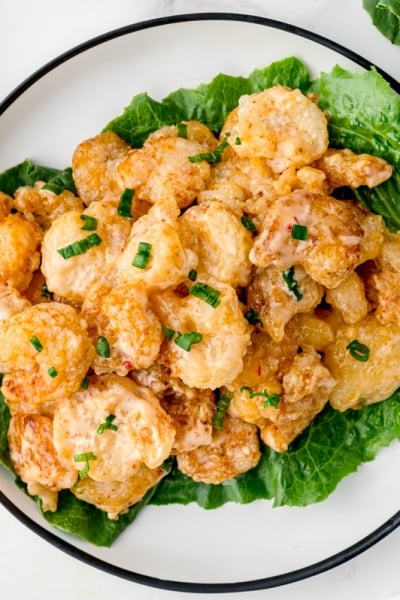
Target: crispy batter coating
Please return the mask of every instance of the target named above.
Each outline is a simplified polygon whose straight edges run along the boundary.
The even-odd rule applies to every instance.
[[[335,288],[360,264],[377,256],[383,242],[383,223],[381,217],[370,213],[355,202],[337,200],[333,197],[310,193],[298,190],[276,201],[265,216],[262,230],[255,242],[249,257],[256,266],[263,267],[273,264],[284,271],[293,265],[302,264],[305,270],[315,281],[328,288]],[[295,223],[307,228],[307,239],[303,240],[292,237],[292,230]]]
[[[142,148],[130,150],[125,159],[121,161],[117,168],[118,177],[122,188],[134,189],[139,197],[152,203],[156,203],[167,198],[174,199],[180,208],[185,208],[194,202],[198,195],[206,186],[210,173],[210,166],[206,160],[191,162],[188,157],[197,156],[206,151],[203,137],[201,142],[179,137],[176,127],[170,127],[166,126],[151,134],[145,142]],[[217,142],[209,133],[215,144],[206,143],[210,150],[216,148]]]
[[[106,512],[109,518],[114,520],[118,519],[119,515],[126,513],[129,507],[141,500],[148,490],[155,486],[167,473],[162,467],[150,469],[142,464],[136,473],[123,481],[96,481],[89,477],[83,479],[79,479],[71,489],[71,492],[79,499],[94,505],[101,510]]]
[[[279,173],[291,166],[299,168],[319,159],[327,149],[328,143],[327,118],[313,101],[306,97],[298,90],[293,90],[277,85],[262,92],[240,97],[238,107],[231,118],[223,129],[223,133],[230,131],[228,140],[231,146],[240,157],[262,156],[273,171]]]
[[[123,481],[135,475],[142,464],[151,469],[157,469],[170,454],[176,433],[169,417],[161,407],[158,400],[149,389],[136,384],[130,379],[112,374],[92,378],[87,389],[78,391],[73,395],[59,401],[54,414],[54,443],[61,461],[67,467],[73,466],[80,471],[88,464],[90,477],[96,481],[103,482]],[[112,427],[106,427],[103,432],[99,432],[99,427],[110,418]],[[84,460],[88,452],[89,458]]]
[[[225,415],[223,429],[214,433],[213,440],[210,444],[199,447],[189,452],[184,452],[177,455],[177,462],[179,470],[193,479],[194,481],[215,484],[221,483],[249,470],[257,465],[261,455],[256,427],[239,419]]]
[[[72,393],[79,389],[81,382],[93,360],[95,351],[86,329],[86,321],[70,306],[54,302],[34,305],[0,323],[0,370],[4,375],[2,389],[11,412],[39,413],[64,396]]]
[[[42,236],[40,231],[37,226],[29,222],[21,214],[11,214],[0,221],[0,276],[2,280],[22,293],[29,285],[34,271],[39,267],[40,259],[39,247]]]
[[[83,211],[84,207],[82,200],[69,191],[65,190],[58,194],[50,190],[43,189],[44,182],[37,182],[33,187],[27,186],[22,186],[15,191],[14,208],[24,215],[27,220],[37,225],[43,230],[48,229],[55,218],[71,210],[78,210]]]

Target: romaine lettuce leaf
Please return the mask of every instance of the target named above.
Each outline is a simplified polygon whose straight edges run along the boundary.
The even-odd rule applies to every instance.
[[[68,190],[76,194],[75,186],[72,177],[72,171],[70,167],[60,170],[36,164],[27,159],[13,167],[10,168],[0,174],[0,191],[10,195],[14,194],[18,187],[23,186],[33,186],[38,181],[43,181],[57,186],[64,190]]]
[[[394,44],[400,45],[400,0],[363,0],[363,5],[365,9],[369,14],[375,27]]]

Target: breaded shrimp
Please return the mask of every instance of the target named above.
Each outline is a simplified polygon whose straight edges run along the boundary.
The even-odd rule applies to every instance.
[[[15,314],[19,313],[30,306],[29,300],[21,295],[16,289],[6,285],[0,282],[0,322],[8,319]]]
[[[258,463],[261,455],[256,427],[241,420],[226,415],[224,420],[223,429],[214,433],[212,442],[188,452],[178,453],[177,458],[177,464],[179,470],[197,482],[217,484],[230,479],[255,467]]]
[[[237,155],[241,157],[263,157],[274,172],[280,173],[290,166],[297,168],[304,166],[320,158],[328,148],[328,134],[326,117],[316,104],[297,89],[293,90],[278,85],[258,93],[242,96],[239,101],[239,105],[223,128],[222,134],[230,132],[229,143]]]
[[[116,175],[116,169],[118,165],[126,156],[131,148],[122,138],[112,131],[107,131],[80,143],[74,151],[72,161],[73,179],[79,195],[86,205],[98,200],[115,201],[120,197],[125,187],[120,182]]]
[[[21,214],[10,214],[0,221],[0,277],[3,281],[21,292],[22,292],[28,287],[32,277],[33,272],[39,267],[40,259],[39,246],[41,241],[42,235],[38,227],[28,221]]]
[[[143,463],[150,469],[157,469],[170,454],[176,433],[169,417],[161,407],[159,401],[149,389],[136,384],[130,379],[113,374],[91,378],[87,388],[59,401],[54,414],[54,443],[61,461],[68,468],[72,466],[99,482],[123,481],[135,475]]]
[[[110,203],[100,201],[91,204],[83,213],[76,210],[68,212],[54,220],[49,230],[45,233],[42,246],[42,262],[41,269],[46,278],[48,288],[54,293],[73,302],[82,303],[92,285],[98,281],[108,281],[109,276],[113,277],[113,264],[123,247],[131,229],[131,221],[117,214],[115,207]],[[78,249],[78,254],[65,258],[61,253],[64,249],[74,245],[85,244],[87,239],[94,241],[82,250]],[[96,219],[96,227],[94,231],[82,229],[85,217],[92,217]]]
[[[52,438],[52,420],[45,416],[38,415],[16,414],[11,419],[8,431],[8,439],[11,461],[15,472],[28,486],[28,491],[32,494],[37,493],[38,489],[37,484],[52,492],[70,488],[77,481],[77,471],[72,467],[66,467],[62,465],[55,450]],[[56,506],[46,506],[43,510],[56,510]]]
[[[65,190],[58,194],[53,191],[44,189],[44,182],[36,182],[34,186],[22,186],[16,190],[14,198],[14,207],[29,221],[37,225],[43,230],[48,229],[55,218],[71,210],[78,210],[83,211],[84,207],[82,200],[73,194],[71,191]]]
[[[369,305],[365,293],[364,283],[359,275],[354,271],[335,288],[326,291],[326,302],[341,312],[343,319],[345,323],[354,323],[360,320],[366,316],[369,309]]]
[[[191,162],[188,158],[205,152],[204,144],[184,138],[178,136],[177,128],[166,126],[149,135],[142,148],[131,150],[123,161],[116,167],[121,189],[127,188],[134,189],[136,194],[141,198],[154,204],[167,198],[174,199],[180,208],[184,208],[192,204],[200,193],[206,186],[210,173],[210,164],[205,160]]]
[[[96,374],[115,372],[120,375],[125,375],[134,368],[141,369],[151,366],[158,356],[163,338],[161,324],[157,317],[152,310],[145,292],[139,285],[122,284],[111,289],[106,286],[99,284],[91,289],[82,306],[82,316],[88,321],[88,329],[95,345],[99,336],[106,338],[109,346],[110,356],[106,358],[97,354],[92,365]]]
[[[109,519],[118,519],[119,515],[126,513],[129,507],[140,501],[146,493],[158,483],[168,472],[161,467],[150,469],[142,464],[135,474],[123,481],[110,481],[102,482],[96,481],[88,477],[78,480],[70,491],[79,499],[95,506],[101,510],[106,512]]]
[[[366,154],[357,154],[349,149],[328,149],[320,159],[315,163],[315,167],[319,169],[325,173],[330,187],[330,191],[336,188],[346,186],[357,188],[361,186],[375,187],[390,178],[392,174],[393,168],[388,162],[381,158]]]
[[[323,295],[323,288],[304,272],[303,267],[299,265],[294,268],[293,275],[297,283],[297,297],[291,292],[281,270],[272,265],[263,269],[258,269],[253,279],[247,289],[247,305],[258,313],[258,322],[273,339],[278,342],[283,339],[286,325],[294,315],[310,311],[320,303]]]
[[[116,269],[118,280],[123,283],[143,286],[149,292],[177,285],[186,279],[189,271],[197,266],[199,260],[193,250],[185,246],[181,229],[178,222],[179,210],[174,200],[167,200],[153,206],[148,213],[134,222],[131,232],[123,251],[116,261]],[[147,245],[149,256],[148,264],[139,267],[133,264],[136,256],[140,251],[140,247],[143,243]]]
[[[386,399],[400,386],[400,326],[393,323],[388,327],[381,324],[374,314],[368,314],[365,318],[354,324],[344,325],[338,329],[334,342],[325,348],[323,362],[337,380],[337,384],[330,397],[330,402],[333,408],[341,411],[351,408],[357,408]]]
[[[299,190],[278,199],[269,210],[264,220],[262,229],[250,253],[250,259],[257,267],[265,267],[272,264],[283,271],[301,263],[305,270],[315,281],[328,288],[333,288],[340,284],[358,265],[377,256],[383,241],[383,224],[382,217],[369,212],[356,202],[338,200],[332,197],[309,193]],[[306,234],[305,239],[295,239],[291,231],[296,224],[305,228]]]
[[[74,392],[80,388],[81,382],[93,360],[95,350],[87,333],[85,320],[70,306],[54,302],[34,305],[15,315],[6,321],[0,321],[0,370],[4,374],[2,390],[12,414],[19,412],[34,413],[46,412],[49,406],[59,399]]]
[[[242,307],[233,288],[211,278],[199,279],[196,283],[205,284],[219,292],[218,304],[215,308],[202,299],[190,294],[184,296],[171,290],[165,290],[152,297],[153,308],[164,326],[176,334],[166,344],[160,359],[171,371],[172,376],[181,378],[185,384],[191,387],[215,389],[232,381],[242,369],[244,356],[250,339],[250,327],[243,315]],[[194,331],[199,343],[192,344],[190,350],[184,349],[176,343],[181,334],[189,334]]]
[[[9,195],[5,193],[0,191],[0,220],[2,220],[9,215],[13,206],[14,201],[12,197]]]
[[[188,208],[179,220],[181,229],[186,245],[194,249],[199,258],[198,269],[219,280],[235,287],[248,285],[250,278],[252,266],[248,257],[253,241],[252,234],[245,228],[236,214],[222,203],[217,200],[210,203]]]

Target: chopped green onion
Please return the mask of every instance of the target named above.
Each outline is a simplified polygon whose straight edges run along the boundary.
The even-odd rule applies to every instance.
[[[96,218],[85,214],[80,214],[80,219],[84,222],[81,228],[81,230],[90,231],[96,231],[98,222]]]
[[[47,286],[46,283],[44,283],[41,288],[41,296],[44,297],[51,297],[51,295],[52,295]]]
[[[251,219],[244,215],[241,218],[241,222],[244,227],[251,232],[256,231],[256,227],[254,223]]]
[[[171,340],[175,333],[175,331],[165,326],[162,326],[162,332],[165,337],[167,340]]]
[[[48,370],[48,375],[53,378],[57,377],[58,373],[55,367],[50,367]]]
[[[282,273],[283,278],[287,286],[289,291],[294,295],[297,301],[299,301],[302,299],[303,295],[300,289],[299,289],[297,281],[295,277],[295,272],[294,265],[287,270]]]
[[[213,164],[221,163],[223,151],[227,148],[228,144],[228,133],[224,139],[217,147],[215,150],[207,153],[200,153],[196,155],[189,156],[188,159],[191,163],[196,163],[204,161]]]
[[[235,145],[241,145],[242,143],[240,137],[237,136],[235,139]]]
[[[176,124],[176,126],[178,134],[179,137],[187,139],[188,135],[188,128],[186,123],[180,122]]]
[[[346,347],[349,351],[351,356],[356,360],[363,362],[367,362],[369,358],[370,353],[370,349],[366,345],[359,342],[358,340],[354,339]]]
[[[194,331],[182,334],[179,331],[174,341],[176,345],[177,345],[186,351],[190,351],[193,344],[196,344],[202,341],[203,337],[201,333]]]
[[[96,353],[100,356],[104,358],[109,358],[110,356],[110,349],[108,341],[105,337],[101,336],[100,335],[97,339],[96,348]]]
[[[271,406],[278,407],[281,400],[281,395],[276,393],[269,393],[266,389],[261,392],[254,392],[252,388],[248,386],[244,386],[240,388],[241,392],[247,391],[249,393],[249,397],[252,398],[260,396],[265,398],[263,403],[263,407],[266,408]]]
[[[117,211],[120,216],[130,219],[133,219],[132,210],[132,206],[135,190],[127,188],[121,194]]]
[[[292,238],[297,240],[306,241],[308,238],[308,230],[306,226],[297,224],[294,224],[291,229],[291,236]]]
[[[91,247],[98,246],[102,241],[98,234],[94,233],[87,237],[77,241],[63,248],[56,250],[64,259],[68,259],[72,257],[86,253]]]
[[[64,190],[64,188],[56,184],[52,183],[45,183],[47,184],[43,185],[41,189],[44,190],[49,191],[57,195],[61,194]]]
[[[189,280],[193,282],[196,281],[197,277],[197,271],[195,269],[191,269],[189,272],[188,277]]]
[[[220,303],[219,297],[221,292],[210,286],[206,284],[201,282],[197,282],[189,291],[189,295],[190,294],[204,301],[214,308],[216,308]]]
[[[80,479],[84,478],[88,475],[90,466],[89,463],[90,460],[95,460],[98,458],[97,457],[94,453],[90,452],[85,452],[85,453],[74,455],[73,459],[75,463],[76,462],[84,462],[85,464],[83,468],[79,471],[79,475]]]
[[[139,242],[137,254],[135,256],[132,262],[132,265],[138,268],[145,269],[148,265],[150,260],[151,254],[152,244],[145,242]]]
[[[111,422],[117,417],[113,414],[109,414],[106,418],[104,422],[99,425],[96,431],[96,433],[101,434],[107,429],[114,430],[112,431],[117,431],[118,427]]]
[[[259,324],[263,327],[263,323],[259,317],[259,312],[253,309],[251,307],[244,315],[246,319],[250,324],[254,325]]]
[[[213,424],[214,428],[219,429],[219,430],[223,429],[223,424],[226,413],[227,410],[231,401],[231,397],[227,395],[223,395],[218,399],[216,407],[216,412],[214,417]]]
[[[37,336],[33,336],[30,338],[30,342],[38,352],[44,351],[43,350],[43,346]]]
[[[81,384],[81,388],[85,390],[88,388],[90,381],[88,376],[87,375],[82,379]]]

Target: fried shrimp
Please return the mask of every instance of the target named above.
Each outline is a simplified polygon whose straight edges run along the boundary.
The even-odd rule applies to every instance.
[[[293,90],[277,85],[262,92],[240,97],[239,104],[223,129],[222,133],[230,132],[229,143],[237,155],[241,157],[263,157],[274,172],[280,173],[290,166],[297,168],[304,166],[320,158],[326,152],[328,145],[327,118],[314,102],[302,94],[300,90]]]
[[[266,214],[261,231],[250,253],[250,259],[257,267],[265,267],[272,264],[283,271],[301,263],[309,276],[322,285],[328,288],[333,288],[340,284],[358,265],[378,255],[383,241],[383,226],[382,217],[371,213],[355,202],[337,200],[333,197],[313,194],[298,190],[289,195],[280,197]],[[292,232],[294,226],[300,226],[305,233],[304,239],[296,239]]]
[[[11,413],[23,412],[30,413],[51,412],[51,406],[57,400],[78,390],[85,375],[93,360],[95,351],[86,329],[86,323],[71,306],[54,302],[34,305],[14,315],[6,321],[0,321],[0,370],[4,374],[2,390]]]
[[[75,469],[71,467],[66,467],[61,464],[53,444],[52,433],[53,428],[51,419],[45,416],[37,415],[16,414],[11,419],[8,434],[8,439],[11,461],[15,471],[28,486],[29,493],[41,495],[41,486],[48,492],[57,492],[63,489],[67,489],[74,485],[78,475]],[[44,505],[44,510],[56,510],[57,495],[51,496],[56,502]],[[49,494],[43,493],[42,500],[47,498]]]
[[[149,389],[138,385],[128,378],[112,374],[92,378],[87,389],[79,391],[74,394],[59,401],[54,414],[53,436],[55,446],[61,461],[68,468],[73,467],[82,474],[88,474],[94,481],[103,482],[124,481],[136,474],[142,464],[151,469],[159,468],[165,459],[170,455],[175,435],[175,431],[168,416],[161,407],[158,400]]]
[[[38,227],[28,221],[21,214],[10,214],[0,221],[0,278],[9,285],[22,292],[29,286],[34,271],[39,267],[40,261],[40,244],[42,235]]]
[[[73,302],[82,303],[93,284],[102,279],[106,281],[117,257],[120,253],[130,232],[131,226],[130,220],[119,216],[112,204],[104,202],[94,202],[83,213],[77,210],[67,212],[54,220],[51,226],[44,236],[42,247],[42,262],[41,269],[46,278],[48,287],[54,293]],[[89,218],[94,219],[93,230],[83,229],[85,220]]]
[[[96,355],[92,366],[97,374],[114,372],[120,375],[125,375],[134,368],[139,369],[147,368],[153,364],[158,356],[163,338],[160,321],[152,310],[146,292],[138,285],[122,284],[111,289],[100,284],[93,287],[82,306],[82,314],[88,322],[88,329],[95,345],[100,337],[106,339],[110,351],[109,356]]]
[[[174,199],[180,208],[185,208],[194,202],[198,195],[206,186],[210,173],[210,166],[206,160],[189,159],[192,157],[196,157],[208,150],[213,150],[217,145],[217,141],[210,132],[208,136],[200,136],[193,134],[194,138],[200,138],[201,142],[179,137],[177,128],[167,126],[149,135],[142,148],[130,150],[125,159],[121,161],[117,168],[121,188],[132,188],[139,197],[152,203],[156,203],[167,198]]]
[[[204,300],[189,293],[183,296],[171,290],[167,290],[152,297],[152,303],[155,311],[164,327],[176,334],[166,344],[160,359],[171,371],[172,376],[181,378],[185,384],[191,387],[215,389],[232,381],[242,369],[244,356],[250,339],[250,327],[243,315],[242,308],[235,291],[231,286],[210,278],[198,282],[212,288],[219,294],[217,299],[218,305],[213,307]],[[188,350],[187,344],[192,339],[196,340]]]
[[[227,415],[224,420],[223,430],[214,433],[212,442],[188,452],[182,452],[177,455],[177,462],[179,470],[193,479],[194,481],[215,484],[221,483],[249,470],[257,465],[261,455],[256,427],[241,420]]]
[[[99,200],[114,201],[118,200],[124,188],[115,174],[118,165],[130,151],[130,146],[120,137],[112,131],[107,131],[84,141],[78,145],[73,154],[72,165],[73,179],[79,195],[86,205]]]
[[[165,289],[177,285],[186,279],[190,270],[197,267],[198,257],[192,249],[185,246],[184,240],[178,220],[179,210],[174,200],[167,200],[153,206],[148,213],[134,222],[130,235],[122,252],[116,261],[116,269],[119,282],[142,286],[149,292]],[[143,246],[148,254],[147,264],[136,263],[135,258]]]

